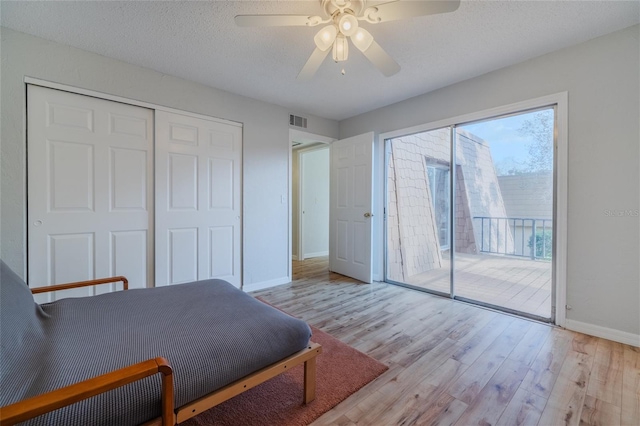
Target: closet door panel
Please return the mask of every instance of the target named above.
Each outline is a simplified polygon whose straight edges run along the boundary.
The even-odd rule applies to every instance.
[[[30,286],[37,287],[116,275],[128,275],[131,287],[145,287],[153,284],[153,270],[147,261],[152,253],[153,233],[149,231],[153,221],[149,206],[153,205],[152,169],[153,151],[153,111],[143,108],[47,88],[28,85],[28,139],[27,143],[28,179],[28,280]],[[92,288],[37,296],[40,302],[51,301],[59,297],[82,296],[112,291],[116,286],[105,285]]]
[[[156,111],[156,277],[157,285],[167,285],[211,278],[225,279],[239,288],[241,285],[241,176],[242,132],[239,126],[161,111]]]
[[[149,282],[147,271],[150,259],[148,255],[147,243],[149,230],[145,229],[111,232],[110,261],[111,272],[109,275],[115,276],[120,275],[127,277],[129,281],[129,288],[145,288],[145,283]],[[102,287],[106,287],[111,291],[115,283],[110,289],[108,285],[97,287],[98,291]]]

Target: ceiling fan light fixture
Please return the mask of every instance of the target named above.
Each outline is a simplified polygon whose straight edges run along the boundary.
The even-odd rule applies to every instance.
[[[338,24],[340,32],[346,36],[351,36],[357,32],[359,26],[357,18],[352,15],[347,13],[340,17]]]
[[[363,52],[367,50],[373,42],[373,36],[366,30],[362,28],[358,28],[358,29],[352,37],[351,35],[351,40],[358,49]]]
[[[424,0],[375,0],[370,7],[367,0],[318,0],[324,11],[323,16],[281,14],[273,15],[239,15],[234,18],[238,26],[261,26],[265,27],[284,26],[314,27],[320,25],[328,25],[315,34],[314,41],[316,47],[298,75],[298,79],[303,80],[311,78],[317,71],[332,48],[334,62],[347,61],[349,47],[348,42],[349,38],[370,62],[387,77],[395,74],[400,71],[400,66],[374,39],[368,31],[360,27],[360,22],[364,21],[373,24],[417,17],[453,12],[459,8],[461,0],[432,1]]]
[[[337,29],[334,25],[330,25],[321,29],[314,37],[314,41],[318,49],[325,51],[329,49],[332,46],[337,35]]]
[[[333,60],[336,62],[346,61],[348,58],[348,41],[346,37],[342,34],[338,34],[334,42],[333,47]]]

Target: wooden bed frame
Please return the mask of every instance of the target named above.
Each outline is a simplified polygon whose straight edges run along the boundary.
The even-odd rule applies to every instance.
[[[304,362],[304,383],[303,400],[306,405],[315,399],[316,381],[316,356],[322,352],[321,345],[310,342],[308,347],[286,358],[238,380],[220,389],[176,409],[174,407],[173,371],[167,358],[159,357],[138,363],[62,388],[8,405],[0,408],[0,425],[5,426],[12,425],[114,389],[158,373],[162,374],[162,387],[161,391],[162,409],[161,416],[144,424],[144,426],[173,426],[199,414]],[[113,277],[30,289],[32,294],[36,294],[102,284],[123,282],[123,290],[128,290],[128,281],[124,276]]]

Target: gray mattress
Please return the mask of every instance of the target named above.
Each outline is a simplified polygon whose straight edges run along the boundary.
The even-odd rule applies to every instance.
[[[300,350],[308,344],[311,332],[307,324],[258,301],[221,280],[209,280],[167,287],[111,293],[89,298],[71,298],[35,307],[41,330],[32,330],[21,337],[20,350],[25,356],[15,356],[6,352],[19,349],[2,344],[0,395],[1,406],[161,355],[169,360],[174,370],[175,404],[179,407]],[[30,425],[135,425],[160,416],[160,376],[157,375],[36,418],[26,423]],[[11,325],[3,322],[2,329]]]

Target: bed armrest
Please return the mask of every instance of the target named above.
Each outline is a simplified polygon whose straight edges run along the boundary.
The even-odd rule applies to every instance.
[[[88,286],[110,283],[118,282],[123,281],[123,290],[128,290],[128,280],[123,276],[117,276],[115,277],[105,278],[92,280],[69,283],[50,286],[31,288],[32,295],[33,294],[43,293],[53,291],[57,291],[81,287]]]
[[[97,395],[158,373],[162,373],[162,426],[175,426],[174,400],[172,368],[167,360],[162,357],[152,359],[117,370],[62,388],[8,405],[0,408],[0,425],[9,426]]]

